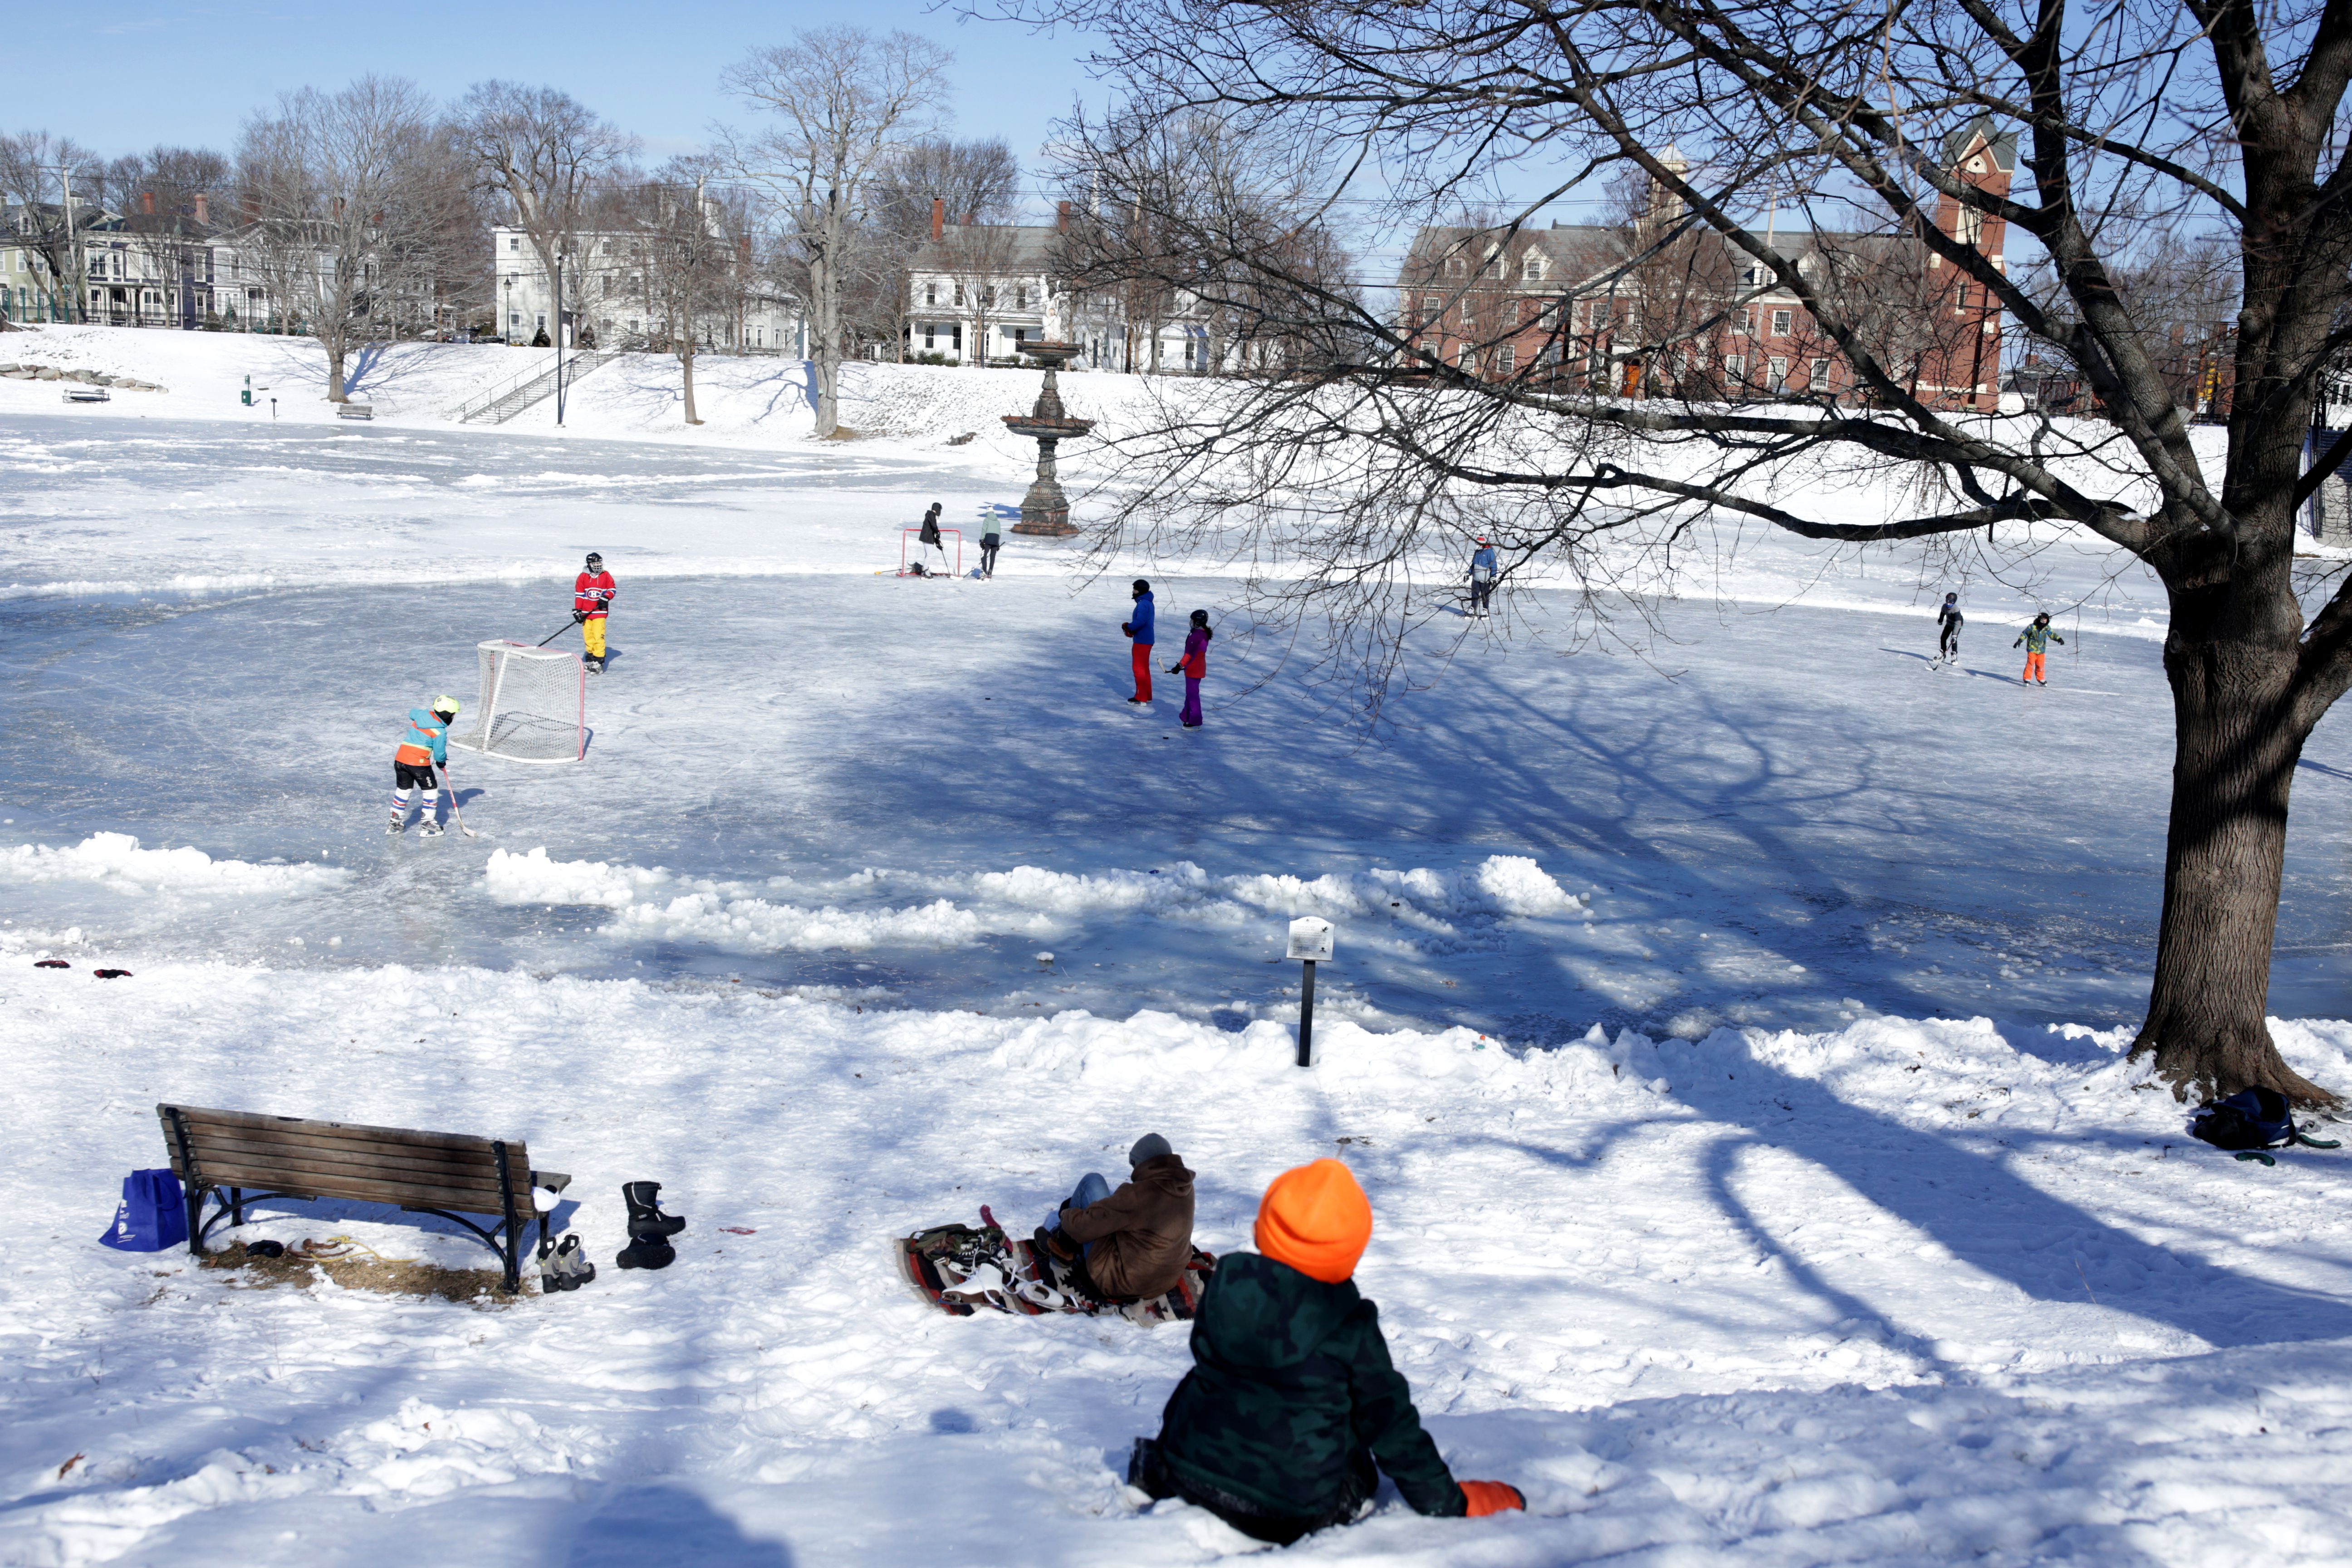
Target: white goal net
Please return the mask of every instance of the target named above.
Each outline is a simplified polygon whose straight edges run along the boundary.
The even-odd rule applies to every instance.
[[[576,652],[538,648],[512,641],[491,640],[479,643],[479,697],[467,732],[450,735],[449,745],[523,763],[570,763],[583,756],[586,733],[584,719],[585,670]]]

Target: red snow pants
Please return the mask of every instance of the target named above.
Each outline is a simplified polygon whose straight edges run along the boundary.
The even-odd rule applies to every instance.
[[[2044,671],[2045,654],[2030,652],[2026,655],[2023,676],[2021,680],[2025,683],[2040,682],[2046,685]]]
[[[1131,651],[1131,660],[1136,688],[1135,700],[1150,702],[1153,696],[1151,663],[1154,648],[1152,645],[1134,643]]]

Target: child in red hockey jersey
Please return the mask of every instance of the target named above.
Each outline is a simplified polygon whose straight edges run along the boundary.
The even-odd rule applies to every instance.
[[[605,665],[605,624],[611,602],[618,591],[613,575],[604,569],[602,554],[591,552],[585,558],[585,569],[576,577],[573,619],[582,626],[588,668],[601,674]]]

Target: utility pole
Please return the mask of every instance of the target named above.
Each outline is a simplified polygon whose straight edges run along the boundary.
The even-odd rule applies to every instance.
[[[565,397],[563,376],[564,322],[562,280],[565,257],[560,249],[555,257],[553,308],[554,326],[556,424],[560,429],[564,425]]]

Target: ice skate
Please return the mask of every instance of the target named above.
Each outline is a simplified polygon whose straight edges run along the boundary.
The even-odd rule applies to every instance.
[[[445,826],[437,819],[427,819],[419,826],[420,837],[442,837],[446,831]]]
[[[397,836],[404,832],[405,819],[404,813],[394,813],[390,817],[385,829],[388,835]]]

